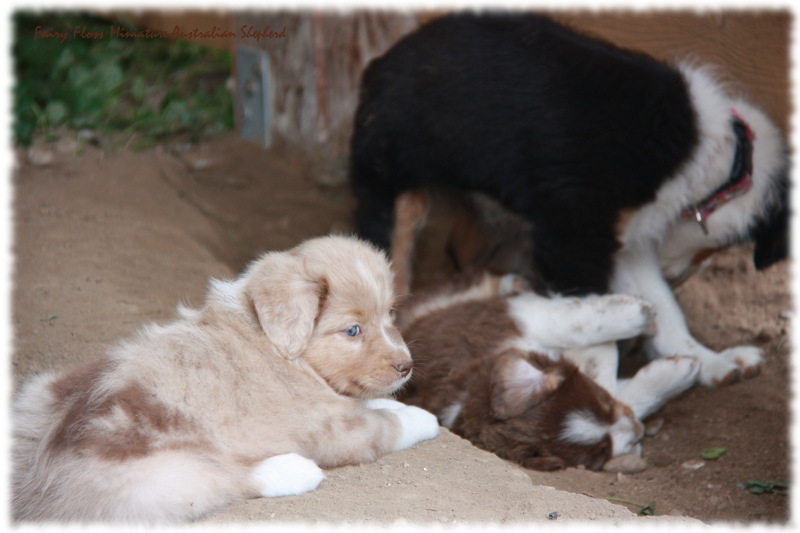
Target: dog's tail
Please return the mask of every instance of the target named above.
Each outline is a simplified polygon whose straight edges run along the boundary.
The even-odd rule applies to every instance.
[[[13,405],[12,480],[11,509],[13,522],[42,521],[79,522],[106,521],[157,524],[181,522],[198,518],[234,500],[257,495],[257,487],[247,480],[251,465],[204,447],[176,443],[156,452],[125,457],[103,457],[103,442],[96,442],[97,446],[79,448],[68,439],[61,438],[71,417],[78,416],[75,398],[63,394],[64,378],[51,374],[44,374],[33,379],[20,390]],[[74,439],[90,438],[91,426],[80,426],[80,435],[71,435]]]

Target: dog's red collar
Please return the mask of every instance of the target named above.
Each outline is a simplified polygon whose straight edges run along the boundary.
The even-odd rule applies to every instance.
[[[704,233],[708,235],[708,229],[706,225],[706,220],[716,209],[749,191],[752,185],[752,173],[753,165],[752,158],[754,134],[748,125],[735,110],[732,110],[733,119],[732,123],[737,142],[733,165],[729,179],[705,199],[698,203],[688,207],[681,213],[681,218],[693,219],[700,225]]]

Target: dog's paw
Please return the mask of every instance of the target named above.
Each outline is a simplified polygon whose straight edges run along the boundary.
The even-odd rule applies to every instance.
[[[381,409],[395,410],[400,409],[407,407],[408,406],[398,401],[387,398],[374,398],[363,401],[366,408],[374,410]]]
[[[699,359],[701,365],[699,381],[702,385],[716,387],[731,384],[754,377],[759,373],[762,360],[761,350],[755,347],[741,346],[728,349],[718,354],[706,355]]]
[[[435,415],[415,406],[410,406],[388,398],[376,398],[364,401],[364,407],[375,410],[382,409],[390,411],[400,420],[401,428],[401,435],[393,450],[395,451],[406,449],[422,441],[434,438],[439,434],[438,420]]]
[[[394,451],[404,450],[422,441],[435,438],[439,433],[439,424],[436,416],[420,408],[413,406],[403,406],[403,409],[397,409],[390,411],[400,419],[401,429],[401,435],[394,447]]]
[[[275,497],[296,495],[315,490],[325,478],[324,472],[311,460],[294,453],[289,453],[271,457],[258,464],[252,471],[251,478],[258,488],[261,496],[266,497]]]

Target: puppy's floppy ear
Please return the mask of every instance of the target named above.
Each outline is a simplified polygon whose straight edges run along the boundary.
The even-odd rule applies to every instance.
[[[499,419],[504,420],[521,414],[528,409],[536,405],[546,396],[557,389],[563,381],[563,377],[559,371],[546,372],[532,364],[522,351],[511,349],[502,354],[496,362],[492,371],[491,382],[491,406],[493,415]]]
[[[327,284],[324,279],[314,279],[307,271],[303,259],[289,252],[267,254],[251,266],[246,275],[247,279],[244,291],[257,320],[268,338],[285,358],[294,359],[304,351],[308,344],[327,289]]]

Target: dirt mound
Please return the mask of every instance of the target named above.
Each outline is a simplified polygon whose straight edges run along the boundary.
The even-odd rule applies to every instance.
[[[171,321],[177,303],[201,303],[209,277],[229,278],[261,251],[289,248],[307,237],[350,230],[351,199],[346,189],[318,187],[303,171],[303,165],[263,151],[230,135],[178,155],[157,148],[137,153],[88,150],[75,154],[72,144],[38,147],[52,156],[33,165],[21,151],[14,177],[13,380],[15,384],[39,370],[62,367],[96,356],[110,343],[150,321]],[[789,480],[789,266],[785,264],[755,274],[747,250],[732,250],[681,288],[680,299],[696,337],[715,349],[744,343],[763,347],[767,359],[758,378],[723,389],[694,389],[653,416],[662,428],[644,443],[647,470],[634,474],[597,473],[575,469],[554,473],[527,472],[476,448],[446,431],[438,439],[387,457],[374,464],[333,470],[317,492],[291,498],[249,500],[208,519],[212,521],[286,520],[381,523],[403,520],[414,522],[515,522],[535,520],[636,520],[637,506],[605,502],[609,497],[645,504],[656,501],[656,513],[691,517],[706,521],[786,522],[789,517],[789,496],[775,492],[755,495],[746,490],[748,480],[781,481]],[[429,281],[447,274],[446,263],[434,238],[419,250]],[[696,461],[696,457],[707,447],[724,447],[725,453],[715,460]]]

